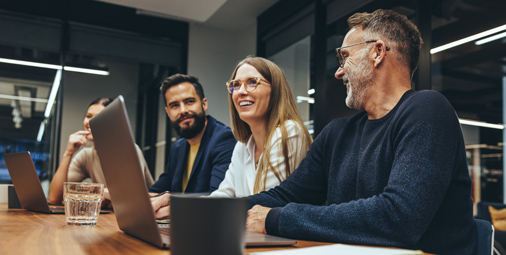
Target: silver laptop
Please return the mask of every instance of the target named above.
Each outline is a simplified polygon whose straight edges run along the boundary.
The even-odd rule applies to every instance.
[[[166,248],[170,247],[170,235],[160,233],[170,227],[170,223],[158,224],[153,211],[149,195],[142,172],[141,163],[135,148],[134,141],[123,97],[119,96],[89,122],[94,138],[94,142],[108,187],[119,228],[126,233],[159,247]],[[249,232],[246,232],[246,246],[286,246],[296,244],[295,240]]]
[[[64,207],[57,207],[49,206],[38,177],[36,170],[29,152],[22,152],[3,155],[5,162],[22,208],[28,210],[46,213],[64,213]]]

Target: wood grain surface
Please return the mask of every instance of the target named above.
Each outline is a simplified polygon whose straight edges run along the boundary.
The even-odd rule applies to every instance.
[[[96,226],[67,226],[64,214],[46,214],[28,211],[21,209],[8,209],[6,204],[0,204],[0,255],[6,255],[11,254],[15,255],[34,254],[70,255],[91,254],[95,255],[108,254],[119,254],[123,255],[136,254],[170,254],[170,250],[161,249],[123,233],[118,227],[114,213],[100,215]],[[331,244],[321,242],[299,241],[296,245],[288,247],[271,247],[249,248],[245,249],[245,253],[278,250],[294,249]]]

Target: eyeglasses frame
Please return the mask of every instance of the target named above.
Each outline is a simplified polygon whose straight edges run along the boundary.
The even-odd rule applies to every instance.
[[[345,63],[346,62],[341,54],[341,49],[347,48],[350,47],[367,43],[371,43],[379,41],[377,40],[370,40],[366,41],[354,44],[341,47],[339,47],[335,49],[336,53],[336,57],[338,58],[339,66],[341,68],[343,68]],[[387,51],[390,50],[390,47],[386,46],[386,49]]]
[[[261,84],[260,81],[270,84],[269,82],[259,77],[258,77],[252,76],[254,77],[250,77],[245,80],[231,80],[227,82],[226,81],[227,91],[231,94],[235,93],[236,90],[230,91],[230,84],[236,81],[240,81],[240,85],[238,91],[243,84],[245,85],[245,90],[249,92],[253,91],[255,90],[257,86]],[[249,86],[246,85],[246,81],[247,81],[252,78],[254,78],[257,82],[257,84],[253,89],[249,90]]]

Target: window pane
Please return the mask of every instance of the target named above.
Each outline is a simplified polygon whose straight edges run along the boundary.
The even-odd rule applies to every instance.
[[[314,104],[314,99],[311,95],[315,92],[310,91],[310,37],[308,36],[302,40],[288,47],[274,55],[269,57],[269,59],[278,65],[284,72],[290,85],[294,98],[296,101],[298,110],[303,120],[311,134],[313,133],[313,124],[311,116],[311,105]]]

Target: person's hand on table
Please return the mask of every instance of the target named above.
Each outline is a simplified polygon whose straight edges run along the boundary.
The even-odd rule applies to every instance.
[[[266,234],[265,223],[267,215],[271,209],[272,208],[264,207],[259,205],[255,205],[254,207],[249,210],[248,211],[247,215],[246,228],[248,231],[259,233]]]
[[[112,205],[111,200],[110,200],[106,198],[104,198],[101,203],[101,209],[111,209],[112,207]]]
[[[104,188],[104,197],[101,203],[101,208],[104,209],[111,209],[112,207],[112,205],[110,195],[108,189],[109,188]]]
[[[163,193],[161,193],[152,197],[151,196],[151,201],[153,209],[154,210],[156,219],[169,219],[170,217],[170,200],[171,194],[167,192]]]

